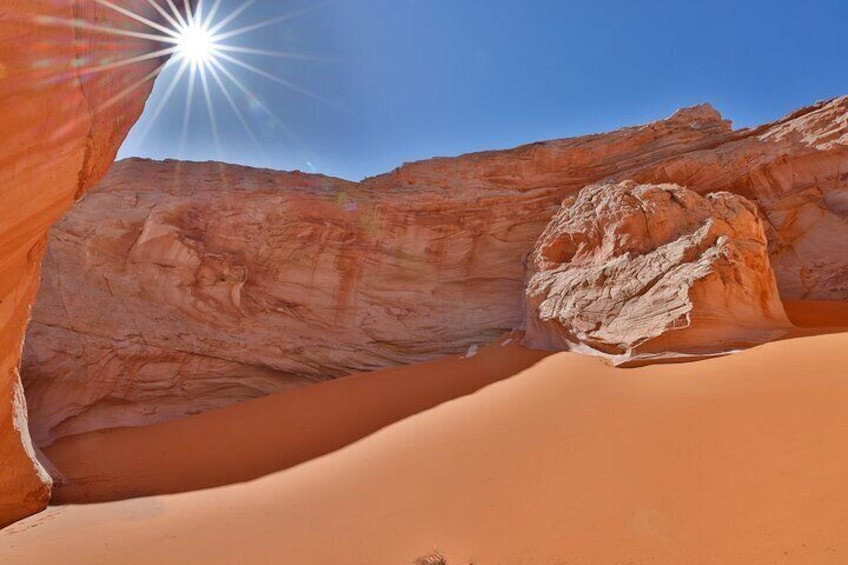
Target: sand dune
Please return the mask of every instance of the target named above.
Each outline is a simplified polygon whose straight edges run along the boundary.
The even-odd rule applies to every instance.
[[[848,333],[784,340],[731,356],[684,364],[615,370],[592,358],[564,353],[533,363],[532,352],[490,347],[474,359],[492,370],[519,354],[528,368],[512,378],[406,419],[335,452],[253,482],[192,493],[56,509],[0,532],[0,563],[173,563],[405,564],[438,547],[452,565],[743,563],[843,564],[848,555]],[[426,367],[432,377],[451,383],[479,373],[479,365],[455,359]],[[357,387],[375,375],[353,376],[338,402],[373,408]],[[116,457],[124,457],[164,438],[146,428]],[[215,432],[235,423],[206,421]],[[197,458],[197,468],[217,464]]]
[[[283,392],[223,409],[147,427],[105,430],[63,438],[43,451],[64,478],[55,487],[53,503],[81,503],[124,499],[139,496],[190,491],[254,479],[333,451],[403,418],[513,375],[545,357],[546,353],[524,349],[517,345],[520,336],[508,337],[470,357],[457,358],[359,375]]]

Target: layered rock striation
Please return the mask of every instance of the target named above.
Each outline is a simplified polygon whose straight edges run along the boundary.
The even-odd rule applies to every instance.
[[[848,97],[809,107],[761,128],[736,131],[709,105],[682,110],[665,120],[608,133],[406,165],[390,173],[356,183],[300,173],[280,173],[219,164],[129,160],[122,163],[54,229],[45,265],[45,281],[26,344],[24,371],[34,433],[39,443],[97,428],[150,423],[258,396],[277,389],[363,370],[421,361],[464,350],[523,324],[527,260],[553,218],[587,186],[633,181],[643,185],[677,184],[682,189],[648,188],[643,196],[678,194],[692,206],[675,208],[668,238],[638,242],[653,259],[647,272],[668,277],[676,266],[701,272],[667,279],[682,288],[677,304],[640,337],[622,331],[582,345],[608,355],[655,354],[668,346],[688,353],[698,334],[702,351],[718,352],[752,342],[785,324],[770,273],[773,268],[778,292],[784,298],[848,299],[848,152]],[[744,301],[749,283],[763,300],[738,310],[720,301]],[[658,248],[672,246],[683,255],[656,268]],[[745,325],[741,336],[726,333],[736,323]],[[718,191],[743,197],[709,196]]]
[[[791,325],[784,311],[770,263],[765,232],[754,204],[740,196],[721,191],[704,196],[677,185],[643,185],[627,181],[615,184],[598,184],[583,189],[576,198],[569,198],[542,235],[530,257],[525,343],[537,349],[570,350],[609,355],[617,364],[651,356],[711,354],[766,342],[782,335]]]
[[[36,459],[27,428],[26,407],[18,370],[25,328],[39,283],[39,270],[48,228],[91,186],[96,183],[112,163],[118,147],[144,106],[156,70],[164,62],[155,58],[106,70],[103,66],[161,49],[159,43],[138,37],[102,32],[105,27],[142,32],[144,26],[93,0],[54,2],[43,0],[4,0],[0,15],[0,105],[3,115],[0,125],[0,195],[4,210],[0,217],[0,526],[44,508],[50,495],[50,478]],[[125,0],[122,6],[154,20],[159,16],[147,0]]]

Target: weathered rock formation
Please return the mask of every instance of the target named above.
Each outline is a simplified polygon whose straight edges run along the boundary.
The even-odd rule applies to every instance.
[[[4,211],[0,216],[0,526],[44,508],[50,495],[50,479],[36,459],[27,432],[26,407],[18,373],[22,341],[39,280],[39,271],[47,230],[89,186],[97,182],[111,164],[121,141],[143,108],[150,86],[151,73],[163,62],[155,59],[102,72],[93,72],[97,66],[161,49],[159,45],[142,38],[105,33],[86,27],[66,25],[73,19],[95,25],[140,30],[143,26],[91,0],[55,1],[39,0],[4,0],[0,15],[0,191]],[[125,0],[121,5],[155,19],[154,8],[145,0]]]
[[[707,150],[697,150],[657,164],[628,177],[643,183],[679,183],[703,194],[716,191],[727,191],[742,195],[756,202],[765,222],[771,258],[782,296],[789,299],[848,300],[848,189],[848,96],[800,110],[775,123],[739,132],[734,140]]]
[[[604,134],[406,165],[389,174],[355,183],[317,176],[254,170],[235,166],[133,160],[119,163],[101,186],[83,200],[53,233],[45,267],[45,281],[26,345],[24,373],[34,433],[39,442],[100,427],[149,423],[257,396],[284,386],[464,351],[523,323],[526,258],[564,200],[592,184],[633,180],[645,184],[676,183],[702,195],[727,190],[753,201],[765,223],[770,258],[782,296],[848,300],[848,97],[810,107],[760,129],[735,131],[708,105],[684,110],[665,120]],[[770,293],[760,311],[782,323]],[[692,283],[693,305],[713,298],[696,294],[710,285]],[[721,350],[726,344],[704,344]]]
[[[527,332],[524,344],[540,349],[581,351],[608,355],[618,363],[641,357],[708,354],[771,341],[791,326],[783,309],[768,254],[768,244],[755,205],[741,196],[720,192],[703,196],[676,185],[640,185],[630,180],[616,184],[598,184],[583,189],[576,198],[569,198],[541,236],[530,258],[527,294]]]

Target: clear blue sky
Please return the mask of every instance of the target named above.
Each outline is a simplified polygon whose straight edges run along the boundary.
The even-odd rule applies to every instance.
[[[231,91],[262,148],[258,151],[222,95],[212,91],[221,136],[220,151],[215,147],[202,94],[195,97],[187,141],[180,150],[182,116],[185,111],[185,88],[178,88],[159,119],[151,126],[149,110],[129,138],[120,154],[198,160],[217,159],[279,169],[315,171],[352,179],[387,171],[402,162],[602,131],[664,117],[679,107],[709,101],[740,127],[771,120],[801,106],[848,92],[845,29],[848,16],[847,0],[707,0],[695,1],[640,0],[331,0],[300,16],[233,40],[239,45],[317,55],[323,60],[292,60],[239,54],[248,62],[317,94],[327,101],[316,100],[238,67],[229,67],[258,98],[252,101],[240,91]],[[302,1],[258,0],[232,27],[246,25],[314,4]],[[147,109],[152,110],[166,89],[172,71],[160,78]],[[242,0],[225,0],[222,14],[238,6]],[[269,116],[259,105],[265,105],[289,131]]]

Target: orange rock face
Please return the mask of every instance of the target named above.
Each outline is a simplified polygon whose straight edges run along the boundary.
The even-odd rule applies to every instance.
[[[712,354],[770,341],[791,327],[782,305],[768,255],[768,244],[755,205],[741,196],[719,191],[705,197],[676,185],[640,185],[630,180],[617,184],[598,184],[583,189],[576,198],[569,198],[542,235],[531,256],[527,297],[528,307],[526,344],[538,349],[580,351],[607,356],[618,363],[653,356]]]
[[[848,300],[848,152],[848,96],[800,110],[775,123],[739,132],[730,142],[708,149],[689,152],[627,176],[639,182],[650,183],[672,182],[684,185],[702,194],[722,190],[742,195],[756,202],[765,222],[772,264],[776,272],[781,294],[785,299]]]
[[[720,340],[703,344],[703,349],[722,350],[735,341],[751,343],[751,329],[771,330],[784,324],[761,249],[764,244],[753,209],[764,219],[770,261],[783,297],[848,299],[846,197],[848,97],[799,111],[776,124],[736,132],[709,105],[686,109],[665,120],[604,134],[412,164],[360,183],[294,173],[276,173],[224,165],[131,160],[122,163],[55,228],[45,264],[45,280],[26,345],[24,371],[33,432],[39,443],[95,428],[150,423],[239,401],[302,382],[463,352],[523,323],[526,259],[564,200],[590,185],[631,180],[644,184],[674,183],[702,195],[720,191],[736,193],[750,201],[723,196],[704,199],[685,191],[694,208],[677,210],[668,241],[687,253],[702,252],[714,255],[701,277],[679,278],[689,294],[678,302],[681,311],[692,306],[690,328],[674,333]],[[729,315],[726,308],[710,322],[698,304],[715,306],[720,297],[738,299],[746,282],[754,284],[765,302]],[[623,350],[660,348],[662,337],[620,335],[607,340]],[[724,222],[725,228],[696,236],[710,217]],[[725,332],[729,323],[747,323],[743,336],[731,336]],[[670,315],[653,329],[660,334],[681,318]],[[729,256],[752,264],[736,268]],[[651,251],[661,242],[644,242]]]
[[[0,21],[0,192],[5,212],[0,217],[0,526],[45,507],[50,491],[50,479],[36,459],[26,426],[26,405],[20,385],[18,369],[24,332],[39,280],[39,269],[48,229],[88,187],[97,182],[111,164],[122,140],[142,109],[151,85],[151,73],[163,62],[156,59],[103,72],[92,71],[98,65],[162,49],[155,42],[66,25],[74,19],[100,26],[139,29],[143,26],[91,0],[57,2],[44,0],[4,0]],[[146,0],[126,0],[122,5],[152,18],[157,15]]]

